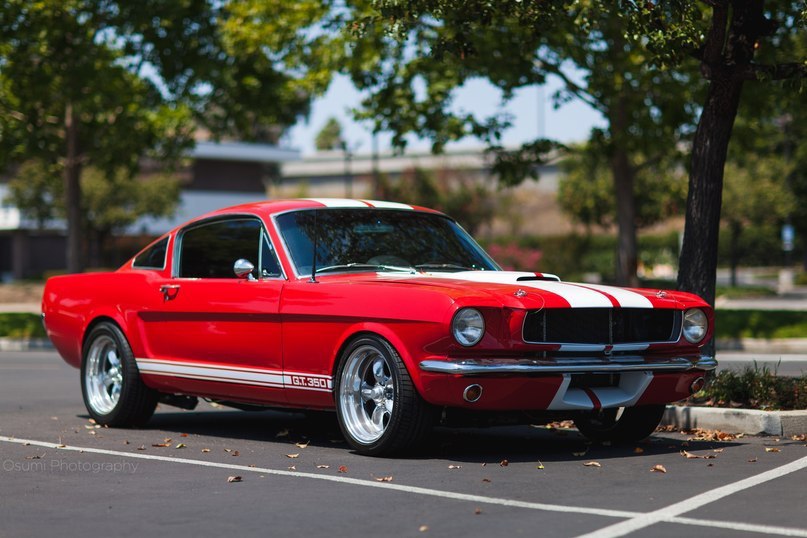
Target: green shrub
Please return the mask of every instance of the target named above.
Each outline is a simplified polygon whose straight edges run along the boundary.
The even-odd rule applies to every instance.
[[[715,329],[717,338],[740,338],[744,337],[757,338],[807,338],[807,312],[801,311],[771,311],[749,310],[716,310]]]
[[[46,335],[40,319],[40,315],[25,313],[0,313],[0,337],[21,338],[45,337]]]
[[[800,377],[781,377],[776,375],[776,370],[764,365],[760,366],[755,363],[753,367],[746,367],[743,371],[724,370],[715,375],[704,389],[692,398],[691,403],[706,403],[720,407],[737,407],[766,410],[770,409],[783,410],[807,409],[807,374]]]

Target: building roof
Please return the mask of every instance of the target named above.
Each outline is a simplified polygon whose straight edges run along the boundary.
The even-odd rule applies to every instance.
[[[267,144],[224,141],[220,142],[205,141],[198,142],[189,155],[196,159],[257,162],[266,163],[278,163],[299,160],[301,155],[298,150]]]

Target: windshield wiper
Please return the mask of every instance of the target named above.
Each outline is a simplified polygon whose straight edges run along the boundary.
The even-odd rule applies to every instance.
[[[451,263],[426,263],[422,264],[415,265],[415,269],[423,269],[446,270],[469,271],[476,271],[480,269],[469,267]]]
[[[375,270],[407,272],[414,272],[412,267],[375,264],[357,263],[353,263],[333,265],[317,269],[317,274],[328,272],[357,270],[370,271]]]

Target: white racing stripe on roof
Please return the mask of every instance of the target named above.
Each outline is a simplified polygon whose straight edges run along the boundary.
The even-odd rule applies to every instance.
[[[361,201],[352,199],[320,198],[309,198],[305,200],[316,202],[330,208],[368,208],[367,204]]]
[[[412,210],[415,209],[411,206],[406,204],[394,202],[381,201],[371,200],[361,200],[375,208],[388,209],[397,209]]]
[[[520,281],[516,280],[521,277],[535,277],[535,273],[503,271],[465,271],[454,273],[429,273],[430,277],[462,280],[485,283],[509,284],[525,288],[533,288],[556,294],[568,302],[572,308],[589,308],[596,307],[609,308],[613,306],[610,300],[600,292],[582,287],[554,281],[528,280]]]
[[[590,284],[584,284],[585,287],[603,292],[608,294],[615,298],[621,307],[630,308],[653,308],[651,301],[644,296],[640,294],[626,289],[609,286]]]

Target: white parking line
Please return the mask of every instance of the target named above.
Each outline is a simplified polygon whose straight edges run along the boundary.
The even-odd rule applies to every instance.
[[[578,537],[579,538],[610,538],[619,537],[661,522],[675,521],[676,516],[689,512],[733,494],[803,469],[807,468],[807,456],[795,461],[759,474],[703,493],[655,511],[637,516],[627,520]],[[807,536],[807,531],[802,529],[790,529],[794,534],[784,534],[791,536]],[[691,520],[693,524],[698,524],[696,520]],[[736,530],[745,530],[736,527],[732,527]],[[753,531],[757,532],[771,532],[769,531]]]
[[[678,517],[677,516],[736,492],[807,467],[807,457],[725,487],[718,488],[663,509],[648,513],[539,503],[445,491],[413,486],[357,479],[348,477],[256,467],[182,458],[144,454],[87,447],[69,446],[48,442],[4,436],[0,436],[0,442],[43,447],[67,451],[101,454],[129,458],[182,464],[252,473],[313,479],[358,486],[375,488],[453,500],[553,512],[570,513],[625,519],[627,520],[584,536],[620,536],[659,522],[664,522],[785,536],[807,537],[807,530],[803,529]],[[627,525],[629,530],[615,534],[599,534],[610,529],[620,529]]]

